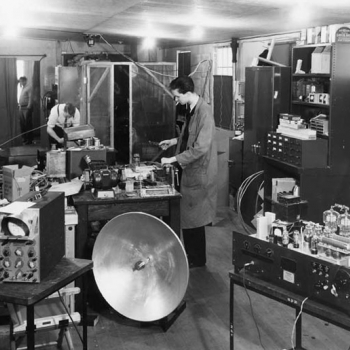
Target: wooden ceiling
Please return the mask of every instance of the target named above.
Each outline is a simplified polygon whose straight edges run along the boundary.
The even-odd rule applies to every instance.
[[[21,37],[66,41],[84,40],[83,33],[101,34],[102,38],[112,43],[128,43],[141,39],[148,34],[156,38],[159,46],[183,46],[195,44],[227,41],[232,38],[239,38],[296,31],[303,28],[326,25],[346,23],[350,21],[350,0],[305,0],[299,1],[282,0],[142,0],[10,0],[2,1],[1,8],[2,18],[0,30],[4,30],[6,25],[19,26]],[[291,15],[298,9],[304,14],[306,4],[310,10],[311,16],[303,21],[302,14],[293,19]],[[203,35],[200,39],[192,37],[192,30],[198,26],[203,30]]]

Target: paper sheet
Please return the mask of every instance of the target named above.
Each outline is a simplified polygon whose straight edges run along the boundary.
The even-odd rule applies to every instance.
[[[18,214],[22,212],[23,210],[28,208],[34,205],[35,203],[36,202],[25,201],[27,202],[15,201],[8,205],[0,208],[0,213],[13,214]]]
[[[65,183],[54,185],[51,187],[49,189],[50,192],[64,192],[66,197],[72,195],[79,193],[83,183],[81,180],[77,179],[73,179],[72,181]]]

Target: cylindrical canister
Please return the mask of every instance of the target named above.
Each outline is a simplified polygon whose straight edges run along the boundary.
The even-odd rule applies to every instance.
[[[86,148],[87,147],[92,146],[92,138],[87,138],[85,139],[84,140]]]
[[[100,145],[100,139],[95,137],[93,138],[94,142],[94,146],[99,147]]]

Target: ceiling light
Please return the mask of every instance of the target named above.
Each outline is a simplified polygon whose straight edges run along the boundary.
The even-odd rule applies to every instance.
[[[298,2],[297,2],[290,13],[290,17],[292,21],[303,24],[305,23],[305,24],[309,21],[311,16],[311,12],[309,6],[300,1]]]
[[[3,35],[4,38],[14,38],[18,36],[19,31],[17,27],[12,26],[8,26],[4,28]]]
[[[151,49],[155,47],[155,38],[153,37],[145,37],[143,43],[143,47],[147,49]]]
[[[194,39],[201,39],[203,37],[204,33],[204,31],[202,27],[200,26],[196,26],[192,29],[191,36]]]

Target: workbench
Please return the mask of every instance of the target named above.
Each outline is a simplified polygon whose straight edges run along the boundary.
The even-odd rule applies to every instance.
[[[291,292],[286,289],[282,288],[253,276],[249,272],[241,273],[235,270],[229,272],[230,284],[230,350],[234,350],[234,286],[238,285],[281,303],[289,306],[294,309],[296,317],[299,316],[295,326],[295,350],[305,350],[302,346],[302,313],[305,313],[340,327],[347,330],[350,330],[350,316],[342,311],[318,302],[308,299],[305,301],[306,297]],[[300,315],[299,314],[302,308],[302,312]]]
[[[46,278],[39,283],[2,283],[0,289],[0,301],[6,303],[25,306],[27,313],[27,324],[26,328],[27,338],[27,350],[35,350],[35,333],[36,329],[35,325],[34,306],[39,302],[78,278],[82,277],[81,291],[82,297],[82,317],[81,322],[83,326],[83,349],[87,350],[87,322],[86,324],[87,313],[85,279],[85,273],[92,269],[94,263],[90,260],[63,258],[49,274]]]

